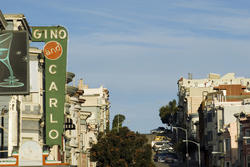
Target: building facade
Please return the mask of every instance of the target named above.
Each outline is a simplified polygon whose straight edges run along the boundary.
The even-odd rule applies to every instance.
[[[246,89],[245,86],[237,85],[221,85],[218,87],[223,87],[223,90],[220,89],[219,91],[217,87],[213,88],[218,91],[214,93],[209,93],[206,97],[206,99],[203,104],[203,109],[198,113],[203,116],[200,119],[200,125],[204,126],[203,131],[204,132],[200,132],[200,136],[204,136],[200,142],[204,149],[203,151],[207,153],[206,157],[203,159],[211,159],[214,161],[208,162],[207,160],[206,164],[210,164],[207,166],[235,166],[239,165],[239,159],[240,157],[238,137],[239,130],[235,117],[239,112],[246,113],[250,113],[250,105],[244,102],[246,99],[243,98],[249,98],[249,92],[244,90]]]
[[[221,77],[219,74],[209,74],[208,78],[202,79],[192,79],[191,77],[188,79],[181,78],[178,82],[179,111],[177,116],[178,120],[177,124],[187,129],[190,139],[200,142],[201,148],[201,157],[202,165],[207,167],[214,166],[235,166],[239,164],[239,143],[237,140],[238,127],[234,115],[242,111],[246,113],[250,111],[249,105],[245,103],[246,99],[250,97],[250,79],[241,77],[236,78],[234,73],[229,73]]]
[[[72,73],[67,73],[67,80],[64,109],[64,123],[61,146],[59,145],[48,146],[46,143],[46,136],[45,129],[46,125],[45,96],[44,82],[46,79],[44,73],[44,60],[43,51],[37,48],[29,47],[29,86],[29,92],[24,95],[0,95],[0,109],[1,113],[0,126],[0,146],[1,150],[0,155],[0,166],[13,163],[20,166],[25,166],[29,163],[28,159],[32,158],[37,159],[31,162],[40,166],[53,165],[88,167],[95,167],[95,162],[90,162],[89,153],[91,146],[97,142],[97,136],[100,132],[104,133],[109,127],[109,110],[110,106],[109,99],[109,90],[103,87],[94,89],[89,88],[80,79],[78,86],[70,85],[75,75]],[[3,15],[0,10],[0,32],[6,30],[13,31],[27,31],[29,42],[31,42],[31,31],[24,15],[20,14]],[[35,151],[34,149],[38,150],[30,155],[24,153],[28,151]],[[6,158],[8,157],[15,157],[13,158]],[[28,166],[32,166],[30,163]]]
[[[202,79],[194,79],[190,78],[190,79],[181,78],[178,82],[178,87],[179,109],[177,117],[178,117],[178,122],[176,123],[187,128],[189,132],[189,135],[198,140],[198,133],[197,124],[199,120],[198,111],[199,108],[201,103],[205,98],[208,93],[216,92],[218,90],[214,89],[214,87],[218,87],[220,85],[241,85],[245,87],[246,88],[246,92],[250,90],[250,78],[236,78],[234,73],[228,73],[221,77],[219,74],[212,74],[212,73],[208,75],[208,78]],[[229,96],[228,96],[228,98],[234,98]],[[216,88],[219,89],[221,88]]]
[[[85,153],[84,156],[85,156],[87,165],[93,166],[94,167],[95,166],[95,162],[90,162],[89,153],[92,144],[96,144],[97,142],[97,137],[100,132],[105,133],[106,130],[109,129],[109,125],[110,113],[109,109],[110,107],[109,97],[109,93],[108,89],[102,86],[99,88],[89,88],[88,85],[84,85],[82,80],[80,81],[80,85],[79,87],[83,88],[84,92],[83,97],[86,101],[81,105],[83,113],[91,113],[86,121],[86,125],[84,128],[85,134],[83,137],[83,141],[85,141],[85,144],[83,149]]]

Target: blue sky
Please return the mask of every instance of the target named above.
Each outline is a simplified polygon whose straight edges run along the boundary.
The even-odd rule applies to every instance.
[[[177,96],[177,82],[180,77],[186,77],[189,72],[193,74],[193,78],[204,78],[211,72],[223,75],[229,72],[235,72],[237,76],[249,77],[250,47],[250,1],[210,0],[127,0],[93,0],[89,1],[85,0],[45,0],[41,1],[27,0],[9,0],[1,3],[1,9],[4,14],[23,13],[31,26],[39,26],[62,25],[68,29],[69,33],[68,60],[68,71],[76,73],[76,79],[83,78],[85,83],[93,88],[103,85],[109,89],[111,105],[111,122],[114,115],[119,113],[126,116],[125,124],[131,129],[143,133],[147,133],[152,129],[162,125],[158,113],[159,108]]]

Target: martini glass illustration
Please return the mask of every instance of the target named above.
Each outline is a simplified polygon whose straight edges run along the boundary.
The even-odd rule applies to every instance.
[[[2,63],[8,68],[9,72],[9,77],[5,79],[4,78],[4,82],[0,82],[0,87],[10,87],[8,88],[21,87],[25,85],[19,81],[18,83],[19,79],[16,79],[16,78],[13,73],[13,72],[9,59],[9,55],[12,41],[13,35],[12,33],[5,33],[0,35],[0,62]]]

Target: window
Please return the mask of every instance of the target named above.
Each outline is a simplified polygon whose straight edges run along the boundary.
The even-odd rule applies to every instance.
[[[31,110],[31,106],[29,105],[25,105],[25,110],[26,112],[30,112]]]
[[[207,137],[208,141],[214,140],[213,139],[213,135],[212,131],[208,131]]]
[[[34,105],[33,108],[34,112],[39,113],[40,109],[40,106],[38,105]]]
[[[250,130],[246,130],[245,132],[245,136],[248,137],[250,137]]]
[[[220,139],[219,143],[218,147],[219,145],[218,150],[220,152],[224,152],[223,149],[223,143]]]
[[[226,152],[229,152],[231,148],[230,145],[230,138],[226,138],[228,139],[225,139],[225,142]]]
[[[212,113],[210,112],[208,113],[207,114],[207,122],[212,122]]]
[[[248,154],[247,159],[247,167],[250,167],[250,156]]]
[[[219,120],[219,129],[222,129],[223,127],[223,120]]]
[[[32,102],[32,94],[24,96],[24,102]]]
[[[246,130],[245,133],[245,137],[249,137],[250,138],[250,130]],[[246,138],[246,143],[249,144],[250,144],[250,139],[247,139]]]
[[[22,129],[23,131],[28,130],[33,130],[38,131],[39,129],[39,122],[38,121],[28,120],[22,120]]]

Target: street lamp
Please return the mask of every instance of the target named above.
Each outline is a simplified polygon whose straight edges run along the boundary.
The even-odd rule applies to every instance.
[[[177,133],[177,138],[178,136],[178,129],[180,129],[184,131],[185,131],[186,136],[186,140],[188,140],[187,131],[188,130],[181,127],[173,127],[171,128],[176,129]],[[189,156],[188,151],[188,144],[186,141],[186,151],[187,163],[187,167],[188,165],[188,160]],[[178,142],[178,141],[177,140],[177,142]]]
[[[199,167],[201,166],[201,162],[200,151],[200,144],[197,142],[195,142],[191,140],[184,140],[182,141],[187,143],[190,142],[196,144],[198,147],[198,155],[199,163]]]

